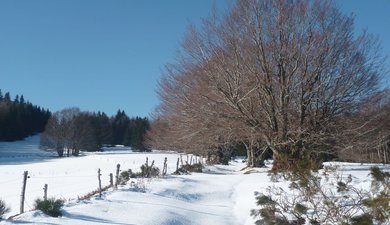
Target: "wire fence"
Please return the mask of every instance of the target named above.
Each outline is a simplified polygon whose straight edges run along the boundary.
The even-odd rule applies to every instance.
[[[75,170],[71,172],[65,172],[55,176],[52,171],[28,172],[28,177],[25,184],[26,188],[25,193],[21,191],[23,184],[22,174],[13,174],[16,177],[0,181],[0,198],[7,203],[11,204],[13,214],[17,213],[17,206],[21,204],[22,198],[27,210],[34,210],[34,201],[38,198],[43,198],[44,194],[44,186],[48,184],[48,195],[57,198],[69,201],[70,200],[79,200],[81,196],[85,196],[98,190],[100,181],[98,183],[98,170],[90,169],[86,171],[79,171]],[[159,168],[160,172],[173,173],[179,165],[203,162],[201,157],[195,156],[180,155],[174,162],[171,157],[170,168],[168,172],[167,161],[166,159],[160,162],[155,162],[151,158],[148,163],[148,157],[146,157],[146,164],[151,165],[152,161],[153,161],[155,167]],[[114,190],[115,186],[110,179],[110,176],[114,177],[116,185],[118,184],[118,180],[121,171],[125,171],[130,168],[119,168],[123,170],[116,170],[118,162],[109,162],[114,164],[111,171],[108,170],[104,171],[102,169],[99,178],[101,181],[101,188],[111,186]],[[126,167],[129,163],[123,163]],[[142,166],[141,162],[138,166]]]

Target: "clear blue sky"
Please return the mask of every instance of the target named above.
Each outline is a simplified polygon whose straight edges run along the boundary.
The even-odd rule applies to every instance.
[[[155,91],[164,64],[173,61],[189,21],[197,24],[209,13],[214,1],[219,9],[226,7],[228,0],[120,0],[116,1],[108,0],[0,0],[0,89],[11,92],[13,98],[17,94],[22,94],[33,103],[54,111],[73,106],[77,106],[86,111],[103,111],[111,115],[119,109],[123,109],[131,116],[147,116],[159,102]],[[363,0],[337,0],[343,11],[347,13],[355,12],[357,32],[366,27],[371,32],[378,35],[382,41],[384,55],[390,55],[390,1],[386,0],[367,1]]]

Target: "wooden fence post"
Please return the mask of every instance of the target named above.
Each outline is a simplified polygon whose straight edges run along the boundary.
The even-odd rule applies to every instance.
[[[166,175],[167,171],[167,157],[165,157],[164,162],[162,174],[163,176]]]
[[[180,158],[178,158],[177,163],[176,171],[178,171],[179,167],[179,162]]]
[[[183,166],[183,163],[182,154],[180,154],[181,166]]]
[[[100,199],[102,195],[101,193],[102,191],[101,184],[101,171],[99,167],[98,171],[98,175],[99,189],[99,195]]]
[[[110,178],[110,187],[112,188],[114,186],[113,183],[113,174],[111,173],[109,174]]]
[[[149,178],[151,175],[151,171],[154,165],[154,161],[155,162],[153,159],[150,167],[147,167],[147,177]]]
[[[118,188],[119,178],[120,164],[118,163],[117,165],[116,174],[115,189],[117,189]]]
[[[45,202],[46,200],[47,202],[47,194],[48,188],[48,184],[45,184],[43,189],[44,191],[44,198],[43,196]]]
[[[26,186],[28,175],[28,171],[24,171],[23,178],[23,182],[21,194],[20,207],[20,214],[24,213],[24,208],[25,194]]]

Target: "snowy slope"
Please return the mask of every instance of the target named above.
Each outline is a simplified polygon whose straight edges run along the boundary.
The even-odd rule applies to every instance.
[[[121,164],[122,171],[130,168],[134,171],[138,171],[141,164],[145,163],[146,156],[150,161],[155,160],[155,165],[161,168],[165,157],[168,157],[168,174],[174,172],[179,154],[155,152],[149,153],[135,153],[126,148],[107,149],[103,152],[86,154],[80,157],[62,158],[55,158],[37,149],[37,139],[28,139],[25,144],[19,143],[21,150],[16,154],[33,154],[28,157],[12,157],[12,153],[8,153],[5,157],[0,154],[0,196],[13,210],[5,216],[7,217],[18,213],[21,184],[23,171],[28,170],[30,175],[27,185],[26,196],[26,213],[18,216],[12,221],[1,221],[1,225],[18,224],[22,223],[33,224],[153,224],[179,225],[183,224],[244,225],[254,224],[254,219],[250,217],[250,210],[255,207],[254,191],[264,191],[267,186],[274,185],[286,188],[288,184],[284,182],[271,183],[267,174],[267,169],[257,169],[255,173],[245,174],[241,169],[246,166],[241,161],[232,161],[229,166],[209,166],[204,169],[205,173],[177,176],[171,175],[163,178],[151,179],[136,179],[132,181],[137,185],[126,185],[120,187],[118,191],[109,190],[100,198],[96,196],[86,201],[78,201],[77,198],[97,188],[97,171],[99,167],[102,171],[102,183],[106,186],[109,182],[109,173],[114,173],[117,163]],[[43,184],[49,184],[49,196],[53,196],[67,200],[63,217],[59,218],[48,217],[37,211],[31,211],[34,199],[43,195]],[[369,184],[368,170],[371,165],[332,163],[339,165],[344,174],[352,174],[357,185],[367,188]]]
[[[30,163],[36,161],[43,161],[41,160],[52,158],[57,155],[52,152],[46,152],[39,149],[39,135],[35,135],[27,138],[23,141],[7,142],[0,142],[0,165],[9,164],[15,164]]]

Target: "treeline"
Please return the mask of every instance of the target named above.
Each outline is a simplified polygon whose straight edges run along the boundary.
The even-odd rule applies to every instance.
[[[128,146],[135,150],[143,151],[147,150],[143,144],[144,133],[149,129],[149,122],[147,118],[143,118],[137,117],[133,118],[129,118],[124,111],[118,111],[116,115],[112,117],[108,117],[105,113],[83,112],[78,108],[69,108],[60,111],[53,114],[46,125],[45,130],[41,135],[40,144],[42,148],[57,151],[59,156],[79,155],[80,150],[89,151],[98,151],[107,145],[123,145]]]
[[[7,92],[3,95],[2,91],[0,89],[0,141],[12,141],[21,140],[27,137],[38,133],[43,132],[45,126],[51,114],[50,111],[37,106],[25,100],[23,95],[16,95],[13,101],[9,92]]]

